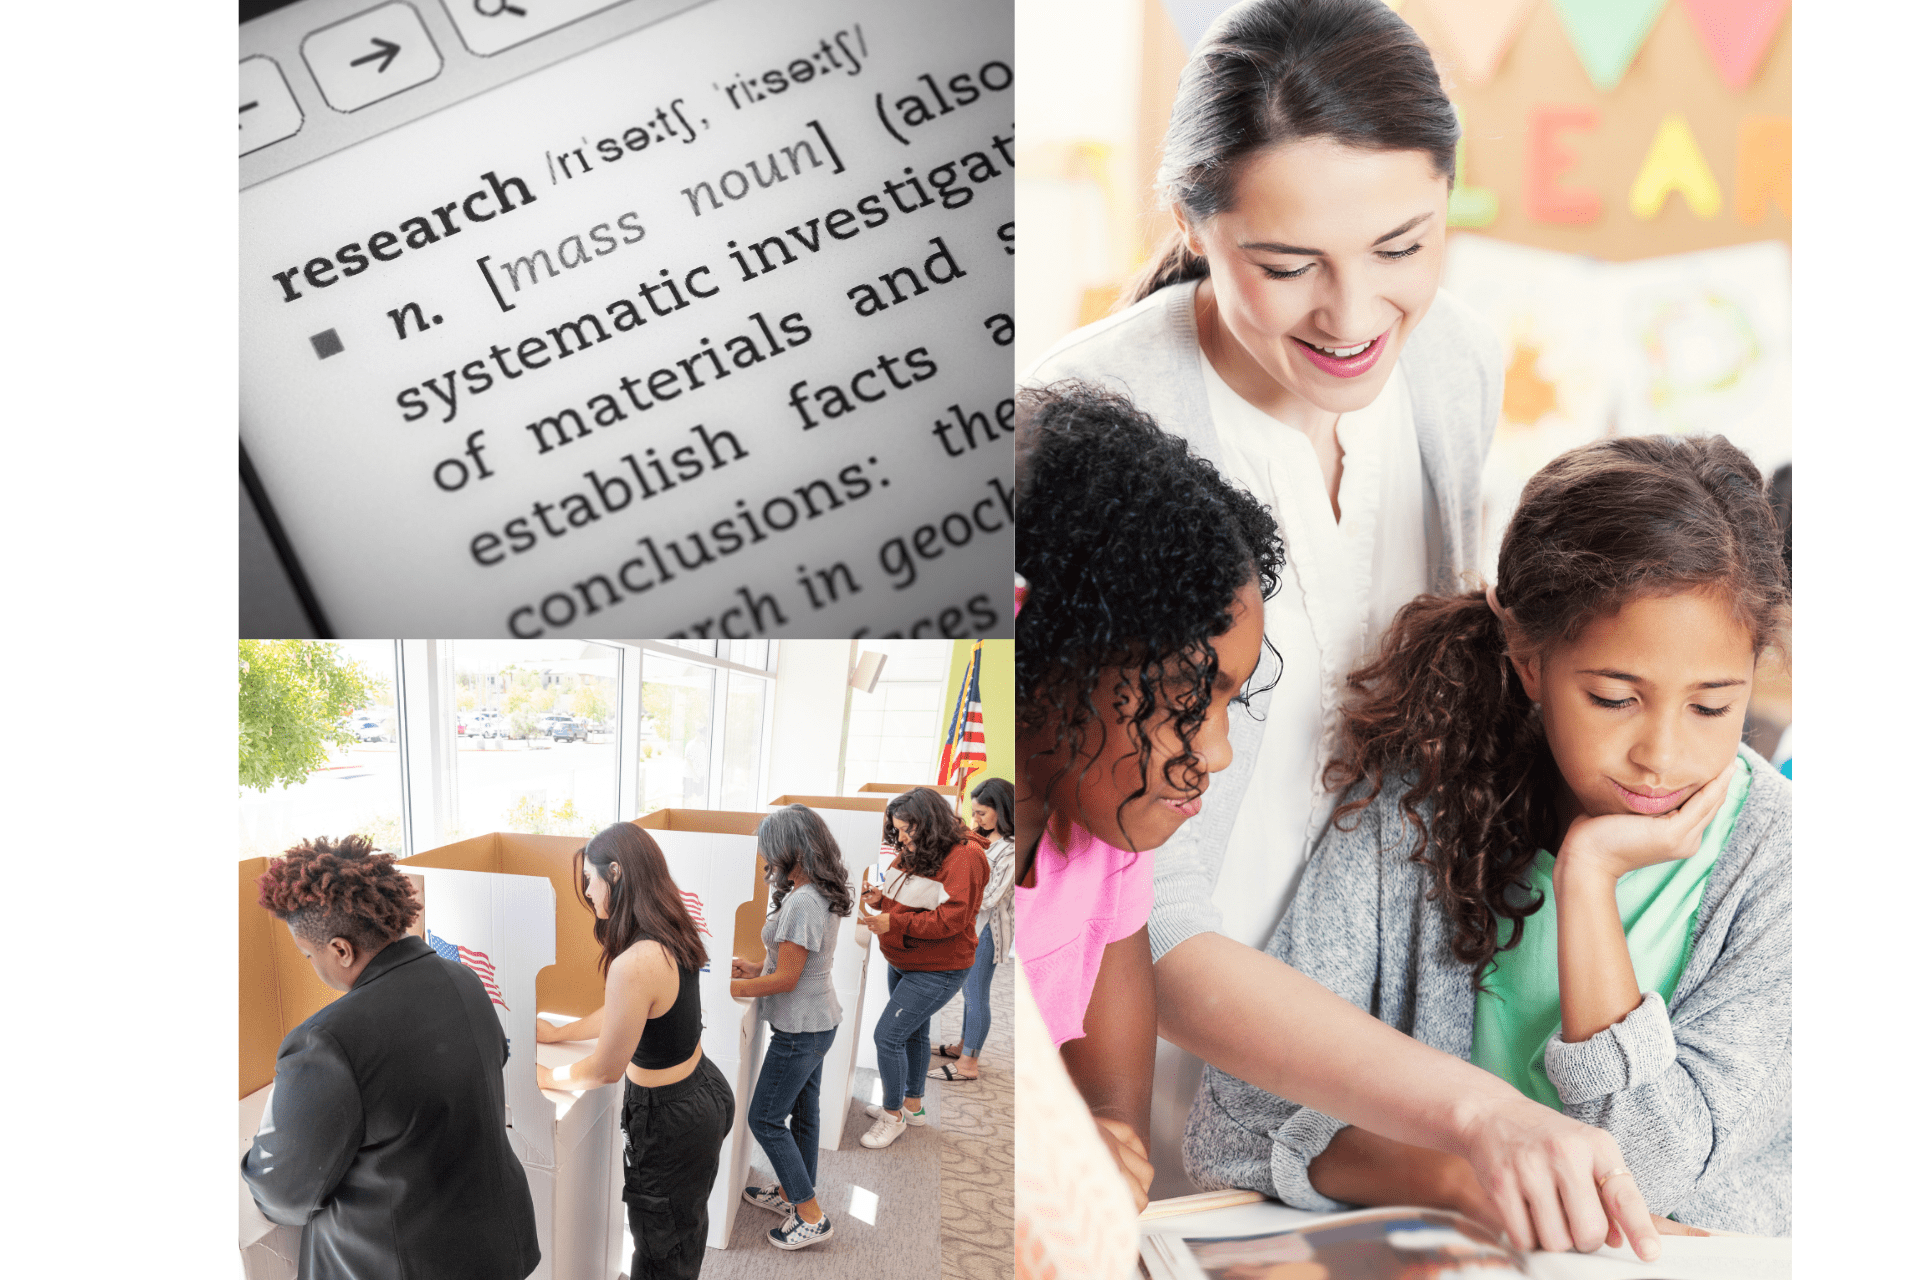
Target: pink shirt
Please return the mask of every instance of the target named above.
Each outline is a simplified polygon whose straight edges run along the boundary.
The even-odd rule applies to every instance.
[[[1035,888],[1016,886],[1015,947],[1040,1011],[1056,1045],[1084,1035],[1083,1019],[1097,978],[1105,946],[1128,937],[1144,928],[1153,903],[1153,857],[1151,851],[1137,854],[1108,845],[1082,829],[1074,827],[1067,856],[1044,834],[1036,852]]]

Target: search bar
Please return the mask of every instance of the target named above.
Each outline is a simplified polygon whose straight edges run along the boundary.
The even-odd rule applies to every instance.
[[[625,0],[443,0],[444,6],[467,48],[476,55],[488,56],[518,45],[591,14],[614,7]]]

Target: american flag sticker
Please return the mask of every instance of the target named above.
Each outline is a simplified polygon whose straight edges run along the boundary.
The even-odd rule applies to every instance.
[[[703,906],[697,893],[681,890],[681,897],[698,931],[710,937],[714,936],[708,927],[704,915]],[[700,972],[707,973],[711,971],[711,960],[701,968]]]
[[[429,930],[427,934],[427,941],[436,953],[446,959],[463,965],[473,971],[480,979],[491,1001],[504,1009],[508,1008],[497,985],[493,964],[485,953],[448,942]]]

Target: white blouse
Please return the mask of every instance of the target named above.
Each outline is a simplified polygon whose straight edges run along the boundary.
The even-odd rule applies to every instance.
[[[1397,366],[1373,404],[1341,416],[1335,430],[1344,455],[1339,491],[1341,518],[1335,520],[1320,463],[1306,434],[1273,418],[1242,399],[1203,361],[1211,417],[1221,440],[1226,473],[1272,511],[1281,529],[1286,559],[1280,591],[1265,605],[1266,638],[1282,655],[1283,672],[1268,709],[1255,769],[1235,821],[1214,895],[1228,937],[1263,950],[1294,892],[1304,862],[1333,808],[1321,781],[1330,759],[1348,672],[1373,653],[1397,610],[1431,582],[1423,473],[1406,380]]]

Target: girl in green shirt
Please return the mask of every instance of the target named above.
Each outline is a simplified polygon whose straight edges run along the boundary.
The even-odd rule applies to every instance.
[[[1530,480],[1502,543],[1497,589],[1414,599],[1398,613],[1374,660],[1356,671],[1329,784],[1348,789],[1267,951],[1405,1032],[1486,1068],[1537,1100],[1611,1132],[1652,1210],[1693,1225],[1777,1235],[1790,1225],[1790,784],[1739,744],[1757,659],[1781,634],[1791,605],[1778,530],[1754,465],[1722,437],[1602,440],[1561,455]],[[1251,1186],[1305,1208],[1411,1203],[1456,1208],[1494,1222],[1496,1207],[1453,1157],[1409,1147],[1306,1110],[1211,1068],[1187,1133],[1188,1168],[1203,1185]]]

